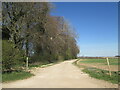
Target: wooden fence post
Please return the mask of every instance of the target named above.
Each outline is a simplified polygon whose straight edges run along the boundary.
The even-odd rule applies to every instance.
[[[111,76],[111,72],[110,65],[108,57],[106,58],[109,71],[109,75]]]
[[[28,70],[28,57],[26,57],[26,70]]]

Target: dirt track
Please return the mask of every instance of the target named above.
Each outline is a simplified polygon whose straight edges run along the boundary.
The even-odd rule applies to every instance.
[[[39,68],[35,69],[33,73],[36,75],[32,77],[27,79],[17,81],[8,83],[3,83],[3,88],[113,88],[118,86],[116,85],[114,85],[105,81],[101,80],[99,80],[89,77],[90,76],[84,73],[77,67],[72,64],[75,60],[69,60],[71,61],[66,61],[55,65],[44,68]]]

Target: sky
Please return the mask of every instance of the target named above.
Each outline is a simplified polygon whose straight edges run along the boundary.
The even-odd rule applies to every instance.
[[[62,16],[68,21],[69,21],[72,26],[73,27],[75,28],[75,32],[78,34],[79,38],[77,38],[77,44],[80,50],[80,54],[79,52],[78,56],[113,56],[118,55],[118,5],[117,7],[118,3],[116,2],[54,2],[55,9],[53,9],[51,15],[56,16]]]

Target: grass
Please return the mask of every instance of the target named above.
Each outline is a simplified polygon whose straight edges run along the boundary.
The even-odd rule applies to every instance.
[[[35,76],[29,72],[21,71],[17,72],[7,73],[2,74],[2,82],[7,82],[19,80],[28,78],[32,76]]]
[[[109,74],[109,71],[100,69],[92,68],[86,68],[82,70],[84,71],[83,72],[87,73],[92,77],[99,79],[105,80],[115,84],[118,84],[119,83],[118,79],[120,78],[120,71],[116,72],[118,71],[114,71],[110,72],[112,73],[111,77]]]
[[[99,64],[107,65],[106,59],[84,59],[81,61],[79,62],[88,63],[101,63]],[[110,65],[120,65],[120,61],[119,63],[118,59],[115,59],[111,58],[109,59]]]
[[[45,67],[54,65],[56,63],[52,63],[48,64],[44,64],[40,65],[42,64],[38,65],[29,65],[30,68],[39,67],[44,68]]]
[[[29,65],[29,68],[40,67],[43,65],[31,65],[33,64]]]
[[[103,80],[108,81],[114,84],[118,84],[119,83],[120,75],[120,71],[112,71],[111,74],[112,74],[110,78],[109,71],[95,68],[91,67],[83,66],[77,63],[78,62],[81,60],[75,60],[77,61],[73,62],[73,64],[80,68],[83,68],[82,71],[88,74],[92,77],[94,77],[94,78]],[[97,61],[95,58],[94,60],[90,59],[92,61],[90,63],[94,61],[95,63],[98,62],[101,62],[101,64],[103,60],[101,61]],[[86,60],[85,64],[87,62],[88,63]],[[87,58],[87,60],[88,60],[88,59]],[[112,64],[113,64],[113,63],[112,62]],[[95,61],[96,61],[96,62],[95,62]]]
[[[60,61],[57,61],[52,63],[46,64],[41,64],[35,65],[33,64],[29,65],[29,68],[40,67],[42,68],[54,65],[59,63],[63,61],[64,60]]]

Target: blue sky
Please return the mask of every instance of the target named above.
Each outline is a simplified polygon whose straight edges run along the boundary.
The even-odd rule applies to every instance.
[[[52,4],[54,4],[56,8],[52,11],[51,15],[58,16],[64,16],[65,19],[70,22],[75,29],[79,37],[77,40],[77,45],[78,45],[80,49],[80,54],[77,56],[114,56],[118,54],[118,7],[116,2],[73,2],[56,2]]]

